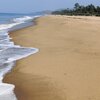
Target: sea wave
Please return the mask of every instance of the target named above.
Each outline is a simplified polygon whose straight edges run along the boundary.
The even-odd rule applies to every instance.
[[[14,91],[15,86],[12,84],[7,84],[2,82],[3,79],[6,74],[10,71],[11,71],[12,68],[15,64],[17,59],[18,60],[24,58],[28,56],[37,52],[38,52],[38,49],[36,48],[31,48],[33,47],[28,48],[26,47],[22,47],[19,45],[15,45],[13,41],[11,41],[11,38],[9,36],[9,31],[8,33],[9,29],[10,29],[15,26],[19,25],[23,23],[26,23],[33,20],[35,18],[40,16],[31,16],[33,17],[27,16],[25,16],[21,18],[17,18],[13,19],[12,23],[8,24],[1,24],[0,27],[0,100],[17,100],[17,99],[13,91]]]
[[[7,24],[1,24],[0,27],[0,31],[4,30],[8,30],[13,27],[20,24],[30,22],[35,18],[39,17],[41,16],[24,16],[24,17],[11,19],[13,20],[11,22],[13,23]]]
[[[15,18],[14,17],[13,22],[19,23],[23,22],[22,23],[24,22],[31,21],[35,18],[39,17],[41,16],[30,16],[32,17],[28,16],[25,16],[21,18]]]
[[[16,23],[28,21],[30,20],[33,20],[33,17],[27,16],[25,16],[21,18],[15,18],[14,17],[13,22],[18,22]]]

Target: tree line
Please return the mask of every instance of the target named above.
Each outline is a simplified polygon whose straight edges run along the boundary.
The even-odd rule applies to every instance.
[[[92,4],[86,6],[82,5],[81,5],[78,3],[75,4],[73,9],[68,9],[70,8],[59,10],[53,11],[52,14],[61,15],[79,15],[84,16],[82,15],[87,16],[100,16],[100,6],[95,6]]]

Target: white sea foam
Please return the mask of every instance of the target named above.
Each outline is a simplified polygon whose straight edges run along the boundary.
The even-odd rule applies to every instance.
[[[23,22],[21,22],[17,23],[7,24],[4,24],[0,25],[0,30],[4,30],[9,29],[13,27],[22,23]]]
[[[32,48],[22,47],[18,45],[14,45],[14,42],[12,42],[10,37],[9,36],[8,30],[13,27],[20,24],[25,23],[28,21],[34,20],[32,19],[37,17],[36,16],[34,17],[24,16],[26,17],[13,19],[13,23],[9,24],[4,24],[0,25],[0,100],[17,100],[17,99],[13,91],[14,91],[15,86],[11,84],[6,84],[2,82],[3,78],[7,72],[8,74],[9,70],[10,72],[12,68],[15,64],[17,59],[18,60],[24,58],[28,56],[37,52],[38,52],[38,49],[34,48]]]
[[[2,31],[7,30],[17,25],[24,23],[28,21],[31,21],[35,18],[39,16],[30,17],[28,16],[25,16],[21,18],[14,18],[12,21],[14,22],[10,24],[1,24],[0,27],[0,31],[1,31],[4,30]]]
[[[24,23],[29,22],[36,18],[40,17],[40,15],[36,16],[30,16],[32,17],[28,16],[25,16],[21,18],[17,18],[13,19],[13,22],[16,23]]]
[[[20,47],[12,47],[8,48],[0,52],[0,62],[1,64],[3,60],[3,63],[7,63],[18,60],[22,58],[26,57],[39,51],[37,50],[39,49],[34,48],[30,48]]]
[[[3,83],[3,85],[1,82],[0,87],[0,100],[17,100],[15,95],[14,92],[11,91],[15,88],[15,86],[11,84],[7,84]],[[6,90],[6,91],[5,92],[5,90]]]
[[[17,18],[13,19],[13,21],[18,23],[27,21],[29,20],[33,20],[33,18],[35,17],[25,16],[21,18]]]

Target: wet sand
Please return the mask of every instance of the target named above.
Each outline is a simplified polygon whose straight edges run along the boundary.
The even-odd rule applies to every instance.
[[[19,61],[17,61],[16,65],[12,71],[12,72],[7,75],[6,76],[4,80],[6,82],[15,84],[16,88],[15,89],[16,96],[18,97],[18,100],[100,100],[100,27],[100,17],[82,17],[76,16],[78,17],[72,16],[74,17],[66,16],[46,16],[40,18],[36,19],[37,25],[16,31],[10,33],[10,35],[13,39],[14,42],[15,40],[15,44],[20,44],[21,46],[30,47],[34,47],[39,48],[39,52],[26,58]]]

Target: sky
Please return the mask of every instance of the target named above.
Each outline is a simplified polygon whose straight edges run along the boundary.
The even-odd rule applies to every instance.
[[[95,5],[100,5],[100,0],[0,0],[0,12],[11,13],[28,13],[40,11],[49,10],[53,10],[67,8],[72,8],[76,2],[77,2],[83,5],[91,4],[91,3]]]

